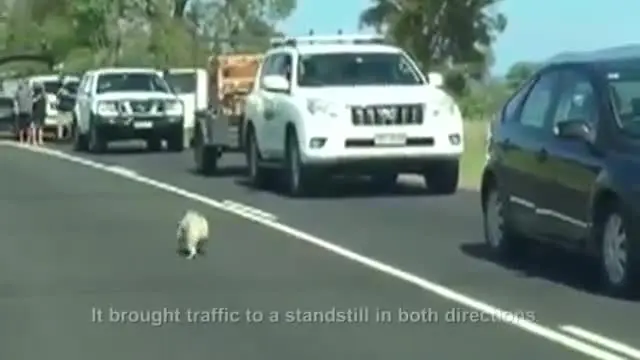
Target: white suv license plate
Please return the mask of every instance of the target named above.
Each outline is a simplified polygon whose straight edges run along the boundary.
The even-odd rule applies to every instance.
[[[374,142],[376,146],[402,146],[406,145],[406,134],[377,134],[374,138]]]
[[[149,129],[153,127],[153,122],[149,121],[142,121],[138,122],[134,122],[133,126],[137,129]]]

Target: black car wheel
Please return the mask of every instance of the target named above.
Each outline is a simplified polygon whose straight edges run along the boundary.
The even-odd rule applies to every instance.
[[[601,276],[606,292],[613,296],[624,297],[634,296],[638,295],[640,283],[640,271],[634,251],[637,251],[637,246],[628,235],[628,223],[622,213],[615,204],[611,204],[603,213],[596,225],[600,248],[600,264]]]
[[[482,209],[483,211],[483,229],[485,242],[491,253],[501,260],[512,260],[524,255],[526,248],[526,241],[515,233],[510,225],[507,214],[507,208],[504,196],[494,184],[490,184],[484,189]]]

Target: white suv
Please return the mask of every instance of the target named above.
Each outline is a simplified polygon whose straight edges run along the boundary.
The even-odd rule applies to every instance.
[[[384,44],[379,37],[342,35],[283,39],[272,42],[272,47],[266,54],[256,79],[252,93],[248,96],[245,111],[245,137],[249,170],[252,181],[257,185],[263,182],[274,169],[284,171],[287,188],[291,195],[300,195],[322,184],[322,180],[333,174],[368,174],[379,184],[388,186],[395,183],[399,173],[412,173],[424,176],[428,188],[435,193],[450,194],[456,192],[459,173],[459,159],[463,151],[463,121],[458,107],[452,98],[441,89],[442,77],[434,73],[430,82],[405,52],[397,47]]]
[[[78,86],[77,98],[73,113],[74,150],[100,152],[107,150],[108,142],[120,140],[144,139],[151,150],[161,150],[162,140],[166,140],[170,151],[182,151],[184,147],[184,113],[183,104],[170,88],[157,70],[145,68],[104,68],[86,72]]]

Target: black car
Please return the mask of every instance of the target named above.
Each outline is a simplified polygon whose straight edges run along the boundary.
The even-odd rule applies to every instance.
[[[636,295],[640,284],[640,59],[586,59],[548,64],[540,70],[510,98],[491,127],[488,143],[488,154],[481,186],[485,241],[495,254],[503,256],[521,255],[533,241],[561,245],[567,249],[591,256],[597,260],[604,287],[612,295]]]

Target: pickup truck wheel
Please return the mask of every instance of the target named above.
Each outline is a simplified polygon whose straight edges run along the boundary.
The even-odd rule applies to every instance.
[[[457,191],[459,179],[459,160],[445,160],[443,161],[438,161],[428,165],[426,170],[423,175],[428,189],[431,193],[443,195],[447,195],[455,193]]]
[[[76,151],[87,151],[88,149],[88,142],[86,136],[81,133],[80,129],[75,121],[74,121],[71,127],[71,130],[73,138],[73,150]]]
[[[300,157],[298,140],[296,135],[293,133],[287,137],[286,146],[286,163],[285,167],[287,191],[290,196],[299,197],[306,195],[309,191],[311,186],[308,171],[302,163]]]
[[[203,175],[212,175],[217,169],[217,164],[219,156],[219,153],[217,149],[206,145],[202,134],[198,128],[195,132],[192,149],[197,172]]]
[[[390,190],[396,185],[398,177],[398,173],[385,173],[381,174],[376,174],[371,177],[371,179],[376,189],[385,190]]]
[[[107,142],[102,135],[95,126],[90,126],[88,145],[88,150],[93,153],[102,153],[106,151],[107,147]]]
[[[171,135],[167,140],[167,149],[172,152],[181,152],[184,150],[185,144],[185,140],[183,135],[183,131],[176,131],[175,133],[171,134]]]
[[[146,140],[146,142],[148,151],[156,152],[162,150],[162,139],[161,139],[157,137],[152,137]]]

